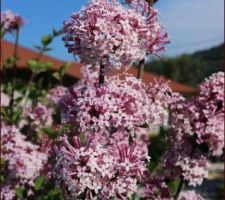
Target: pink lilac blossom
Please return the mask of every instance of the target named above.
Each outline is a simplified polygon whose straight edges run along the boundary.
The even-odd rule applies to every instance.
[[[142,128],[138,128],[136,129],[135,130],[135,134],[136,138],[132,138],[132,139],[126,134],[125,134],[121,131],[116,131],[118,132],[114,133],[111,135],[109,140],[110,144],[117,145],[115,144],[122,145],[128,145],[129,147],[129,140],[131,140],[134,144],[135,142],[136,148],[134,149],[134,153],[139,155],[143,155],[147,160],[150,160],[150,158],[148,155],[148,145],[150,144],[150,140],[148,134],[147,136],[148,131],[146,129]]]
[[[199,154],[195,154],[193,157],[187,156],[188,157],[183,157],[179,156],[177,161],[175,165],[181,168],[182,174],[183,179],[188,182],[188,184],[193,186],[200,185],[202,184],[203,180],[203,178],[207,178],[208,176],[208,162],[206,157]]]
[[[56,86],[58,87],[53,88],[50,90],[48,95],[47,96],[47,97],[49,101],[55,103],[53,104],[58,104],[58,103],[61,99],[61,98],[67,94],[68,90],[68,89],[62,86]]]
[[[88,86],[89,85],[94,85],[98,84],[99,80],[99,73],[100,67],[98,66],[86,65],[82,67],[81,72],[81,78],[78,84],[80,84],[84,85],[84,87]]]
[[[161,200],[170,200],[170,192],[169,188],[165,182],[163,177],[162,177],[158,175],[153,175],[148,171],[147,170],[143,176],[141,183],[141,187],[139,188],[137,193],[141,198],[149,200],[156,200],[154,199]]]
[[[170,108],[171,112],[170,123],[170,127],[177,132],[177,136],[180,137],[184,134],[190,135],[191,136],[196,135],[196,143],[201,144],[206,143],[208,146],[209,154],[214,156],[218,156],[222,154],[224,146],[224,73],[220,72],[213,75],[208,79],[200,85],[200,94],[190,99],[182,99],[171,104]]]
[[[36,178],[41,175],[42,172],[44,172],[44,169],[47,164],[48,156],[46,152],[41,152],[41,147],[28,141],[26,141],[25,136],[20,133],[18,129],[14,126],[8,126],[2,123],[1,130],[1,155],[4,160],[8,161],[8,165],[7,167],[8,171],[6,179],[6,184],[8,183],[10,184],[10,187],[15,189],[15,187],[24,186],[28,187],[32,190]],[[8,188],[7,184],[6,189]]]
[[[136,9],[128,9],[119,4],[117,1],[97,0],[91,0],[88,5],[82,8],[81,12],[77,13],[73,13],[70,19],[64,22],[64,35],[63,39],[68,52],[79,56],[82,63],[94,65],[92,66],[103,64],[108,71],[111,68],[116,68],[118,69],[124,66],[129,67],[132,62],[136,60],[138,61],[144,59],[147,54],[155,54],[164,49],[164,45],[167,41],[168,36],[167,33],[163,34],[163,29],[157,16],[158,12],[152,8],[149,11],[147,7],[141,14]],[[148,12],[147,16],[144,15]]]
[[[149,100],[146,90],[146,86],[142,81],[131,76],[126,76],[124,80],[121,80],[118,76],[114,76],[107,79],[106,83],[102,85],[83,87],[80,90],[76,87],[70,91],[70,95],[59,103],[62,111],[62,122],[67,123],[78,124],[79,130],[83,132],[89,130],[101,131],[108,130],[110,131],[115,129],[119,130],[121,129],[130,131],[131,134],[133,134],[135,127],[140,127],[146,123],[151,128],[165,123],[165,114],[165,110],[162,111],[160,106]]]
[[[1,200],[14,200],[16,196],[15,188],[12,188],[12,187],[8,185],[3,185],[5,186],[1,186]]]
[[[191,191],[183,191],[181,192],[179,197],[178,200],[204,200],[204,198],[200,195],[195,192],[195,191],[189,190]]]
[[[155,80],[149,83],[146,90],[148,97],[151,102],[151,104],[154,104],[155,106],[155,111],[153,110],[152,109],[151,113],[156,113],[158,114],[156,115],[153,114],[152,117],[157,117],[159,118],[158,121],[161,122],[158,126],[163,126],[161,125],[167,126],[168,124],[169,114],[168,110],[172,103],[176,102],[181,99],[181,96],[177,93],[173,92],[170,86],[169,87],[169,82],[163,81],[165,80],[161,79],[156,80],[155,78]],[[155,121],[157,121],[156,118]]]
[[[0,98],[1,96],[0,102],[1,100],[1,107],[5,107],[9,106],[10,100],[9,96],[2,92],[1,91],[1,95]]]
[[[189,141],[191,139],[190,138],[184,135],[182,138],[178,137],[177,139],[176,134],[177,133],[172,133],[170,136],[168,141],[170,145],[170,147],[166,152],[164,155],[163,160],[163,164],[164,170],[163,172],[164,176],[170,179],[174,179],[175,177],[180,178],[181,178],[186,181],[190,185],[194,186],[199,185],[202,183],[203,179],[207,177],[208,175],[208,162],[206,157],[202,155],[202,153],[198,150],[193,148],[193,144]]]
[[[135,142],[128,145],[127,142],[117,144],[112,137],[110,143],[108,138],[99,133],[92,133],[90,137],[85,140],[86,141],[81,143],[80,136],[73,136],[70,143],[66,136],[61,136],[61,143],[58,147],[57,154],[57,161],[55,169],[55,175],[59,187],[64,189],[63,190],[67,199],[79,199],[83,194],[85,199],[109,199],[113,197],[120,199],[126,199],[136,192],[138,179],[146,169],[144,163],[147,158],[137,150],[138,146],[136,146]]]
[[[13,14],[10,10],[8,10],[4,12],[1,12],[1,31],[10,32],[12,32],[16,30],[19,30],[20,27],[24,25],[24,20],[21,16],[17,14]]]
[[[40,103],[39,102],[36,106],[32,106],[26,107],[24,108],[24,112],[23,114],[25,119],[27,119],[31,122],[30,125],[34,127],[40,127],[47,126],[51,126],[53,122],[52,116],[53,112],[53,110],[52,108],[47,106]]]

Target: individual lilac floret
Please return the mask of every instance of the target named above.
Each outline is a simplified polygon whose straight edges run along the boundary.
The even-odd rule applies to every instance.
[[[100,0],[91,0],[88,5],[82,8],[81,12],[77,13],[73,13],[70,19],[64,22],[64,35],[63,39],[68,52],[79,56],[82,63],[89,64],[96,66],[103,64],[108,71],[111,68],[116,68],[118,69],[125,66],[129,67],[133,61],[138,61],[144,59],[147,54],[155,54],[159,51],[164,50],[164,46],[167,41],[168,35],[163,33],[163,29],[157,16],[158,12],[151,7],[150,11],[147,7],[141,14],[138,10],[126,8],[116,1]]]
[[[3,160],[8,161],[7,169],[8,171],[6,179],[6,188],[24,187],[28,187],[31,191],[29,194],[32,194],[32,190],[33,188],[35,179],[43,173],[47,164],[48,156],[47,152],[43,152],[40,146],[31,143],[25,140],[25,136],[20,133],[18,129],[14,126],[8,126],[2,123],[1,130],[1,155]],[[9,199],[4,199],[7,200]]]
[[[183,191],[181,192],[179,197],[178,200],[204,200],[204,198],[200,195],[195,192],[195,191],[189,190],[191,191]]]
[[[24,117],[30,121],[30,125],[34,127],[34,128],[37,127],[51,126],[53,122],[52,116],[53,112],[53,109],[47,106],[40,103],[39,103],[35,106],[33,106],[25,107],[23,115],[24,115]]]
[[[1,12],[1,31],[4,32],[12,32],[16,30],[19,30],[20,27],[24,25],[24,20],[20,15],[11,13],[11,12],[12,11],[8,10],[4,12]]]
[[[109,132],[115,129],[119,130],[121,129],[130,131],[130,134],[134,132],[135,127],[140,127],[146,124],[151,128],[162,124],[166,121],[161,115],[165,116],[165,110],[163,110],[149,98],[146,92],[146,87],[142,81],[131,76],[126,76],[124,80],[122,80],[117,76],[107,79],[106,83],[102,85],[83,87],[79,90],[76,88],[70,90],[70,95],[62,100],[60,104],[62,111],[62,122],[67,123],[78,124],[80,131],[95,130],[95,131],[102,130],[100,131],[109,130]]]
[[[66,136],[61,136],[61,144],[58,149],[57,156],[57,161],[55,169],[55,177],[56,177],[58,186],[63,189],[66,199],[78,199],[82,196],[86,199],[110,199],[113,197],[119,199],[126,199],[128,198],[137,191],[137,185],[138,177],[140,177],[146,169],[143,161],[147,158],[137,150],[138,146],[134,143],[129,145],[125,143],[116,144],[116,142],[106,142],[109,140],[99,133],[92,133],[91,137],[82,142],[79,136],[73,136],[70,143]]]
[[[55,103],[53,104],[58,104],[58,103],[61,99],[61,98],[67,94],[68,90],[68,89],[62,86],[56,86],[58,87],[53,88],[50,90],[48,95],[47,96],[47,97],[49,101]]]

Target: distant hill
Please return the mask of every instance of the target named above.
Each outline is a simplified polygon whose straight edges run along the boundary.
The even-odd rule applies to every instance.
[[[224,71],[224,43],[214,47],[206,50],[198,51],[192,54],[186,54],[173,58],[167,58],[155,59],[150,62],[145,64],[145,70],[156,73],[157,74],[162,75],[166,77],[191,86],[195,86],[204,80],[205,77],[207,77],[213,73],[220,71]]]

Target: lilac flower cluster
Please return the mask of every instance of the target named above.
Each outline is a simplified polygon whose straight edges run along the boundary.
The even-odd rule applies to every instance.
[[[224,147],[224,91],[224,75],[223,71],[213,75],[203,83],[200,86],[200,94],[190,99],[180,101],[171,106],[172,111],[171,122],[171,127],[180,135],[184,134],[191,135],[195,135],[197,144],[201,144],[205,143],[208,145],[209,151],[208,153],[212,155],[217,156],[221,155]]]
[[[202,196],[198,194],[194,191],[190,190],[192,191],[185,191],[181,192],[180,196],[178,200],[204,200]]]
[[[171,112],[169,125],[172,132],[169,138],[171,146],[164,156],[164,166],[171,170],[170,172],[171,177],[174,176],[173,170],[176,168],[177,176],[180,176],[192,186],[200,185],[205,177],[207,177],[208,169],[207,156],[218,156],[222,154],[224,146],[224,100],[223,96],[224,88],[224,73],[220,72],[213,75],[200,85],[200,94],[189,99],[185,99],[182,97],[177,98],[176,100],[169,105]]]
[[[27,192],[28,196],[33,194],[33,188],[35,179],[43,173],[47,164],[48,156],[47,152],[42,152],[41,147],[26,140],[25,136],[20,133],[18,129],[14,126],[8,126],[2,123],[1,128],[1,155],[3,160],[8,161],[7,170],[8,170],[8,174],[6,178],[6,181],[3,186],[3,191],[6,191],[1,194],[1,199],[5,200],[9,200],[14,199],[15,193],[15,188],[23,186],[23,187],[27,188]]]
[[[68,52],[80,57],[82,63],[86,64],[82,71],[82,78],[77,84],[70,88],[65,96],[58,99],[62,114],[62,125],[73,125],[71,130],[64,133],[56,147],[57,156],[54,174],[58,185],[62,189],[65,199],[127,199],[136,193],[143,199],[162,199],[169,200],[173,196],[166,182],[179,178],[191,185],[195,186],[202,183],[208,172],[207,155],[221,155],[223,146],[222,122],[224,103],[223,98],[223,72],[213,76],[200,86],[200,94],[190,99],[186,99],[178,93],[174,93],[166,82],[161,80],[152,82],[147,86],[139,79],[124,73],[124,80],[119,76],[106,76],[106,72],[110,69],[119,69],[123,66],[128,66],[134,61],[141,61],[149,54],[156,54],[164,48],[168,35],[163,33],[163,29],[157,16],[158,11],[150,7],[146,0],[125,1],[129,4],[124,6],[115,0],[92,0],[78,13],[74,13],[69,20],[64,22],[64,35],[63,39]],[[167,138],[170,145],[163,157],[161,169],[152,175],[146,167],[146,161],[150,160],[148,150],[150,142],[148,133],[156,127],[169,125],[171,133],[168,133]],[[180,200],[188,198],[199,199],[202,197],[190,192],[181,194]],[[101,81],[103,75],[105,81]]]
[[[12,12],[8,10],[4,12],[1,12],[1,31],[4,32],[10,32],[10,33],[14,31],[19,29],[24,24],[24,20],[20,15],[11,13]]]
[[[80,91],[76,87],[70,91],[70,95],[66,96],[60,103],[63,115],[62,120],[63,123],[70,123],[78,124],[80,131],[95,130],[93,131],[104,130],[111,131],[115,129],[130,130],[132,133],[135,129],[135,127],[140,127],[147,123],[151,127],[160,126],[158,125],[166,124],[168,115],[166,110],[158,103],[149,97],[146,91],[146,87],[142,81],[131,76],[126,76],[124,80],[121,80],[118,76],[114,76],[107,79],[107,81],[104,85],[88,86],[84,89],[82,86]]]
[[[43,103],[39,103],[35,106],[27,106],[24,108],[24,112],[23,115],[25,119],[29,122],[30,126],[35,128],[38,127],[51,126],[53,121],[52,116],[53,110],[52,108],[42,104]]]
[[[82,63],[94,65],[92,66],[103,64],[107,69],[112,68],[119,68],[123,66],[129,66],[134,60],[142,60],[148,54],[155,53],[164,49],[164,45],[167,41],[167,34],[163,34],[162,27],[157,17],[157,12],[154,8],[150,9],[146,8],[141,15],[136,9],[128,9],[124,7],[116,1],[100,0],[91,0],[87,6],[82,8],[81,12],[72,14],[71,18],[64,22],[64,35],[63,39],[65,43],[65,47],[68,48],[68,52],[79,56]],[[143,15],[147,12],[147,16]]]
[[[50,90],[48,96],[47,94],[47,99],[51,102],[55,104],[59,104],[58,103],[62,98],[63,97],[67,94],[68,90],[68,89],[62,86],[58,86],[54,88],[53,88]]]
[[[170,190],[166,183],[165,184],[164,178],[159,175],[153,175],[149,172],[145,172],[144,176],[142,178],[142,187],[139,188],[138,193],[139,196],[144,199],[153,200],[157,199],[162,200],[170,200]]]
[[[189,185],[195,186],[201,184],[204,177],[205,179],[208,175],[208,162],[206,157],[202,155],[199,151],[193,150],[192,146],[189,142],[187,138],[183,137],[182,140],[177,140],[177,138],[173,138],[176,136],[172,136],[170,139],[170,142],[172,146],[166,153],[165,152],[163,166],[165,167],[167,171],[165,175],[166,177],[170,179],[182,177],[183,180],[187,181]]]
[[[144,164],[146,159],[148,159],[148,155],[141,153],[144,151],[134,141],[129,146],[128,142],[128,138],[124,138],[124,134],[117,133],[110,139],[98,132],[91,133],[91,137],[87,137],[85,141],[82,142],[79,136],[73,136],[70,143],[66,136],[61,137],[61,144],[58,150],[57,162],[55,170],[55,174],[60,188],[64,188],[65,196],[69,199],[79,199],[83,193],[85,199],[93,199],[94,197],[100,199],[109,199],[113,197],[121,199],[126,199],[137,191],[137,182],[138,180],[146,169]],[[120,139],[119,144],[118,139]]]

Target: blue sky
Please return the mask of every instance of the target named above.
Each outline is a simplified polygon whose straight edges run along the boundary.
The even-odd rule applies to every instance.
[[[160,18],[170,35],[171,40],[171,44],[169,44],[165,53],[165,56],[175,56],[184,53],[191,53],[197,50],[211,47],[221,43],[224,41],[224,0],[160,0],[156,5],[161,14]],[[22,30],[20,38],[20,44],[24,46],[32,48],[32,46],[40,44],[40,39],[42,35],[50,33],[53,28],[59,29],[62,25],[62,22],[69,17],[72,12],[77,12],[82,6],[86,4],[87,0],[65,0],[61,1],[57,0],[2,0],[2,11],[9,9],[13,12],[21,14],[26,20],[26,24]],[[60,37],[55,40],[51,46],[55,49],[48,54],[63,60],[73,60],[73,56],[67,53],[67,51],[64,47]],[[15,39],[12,35],[8,35],[5,39],[12,41]]]

